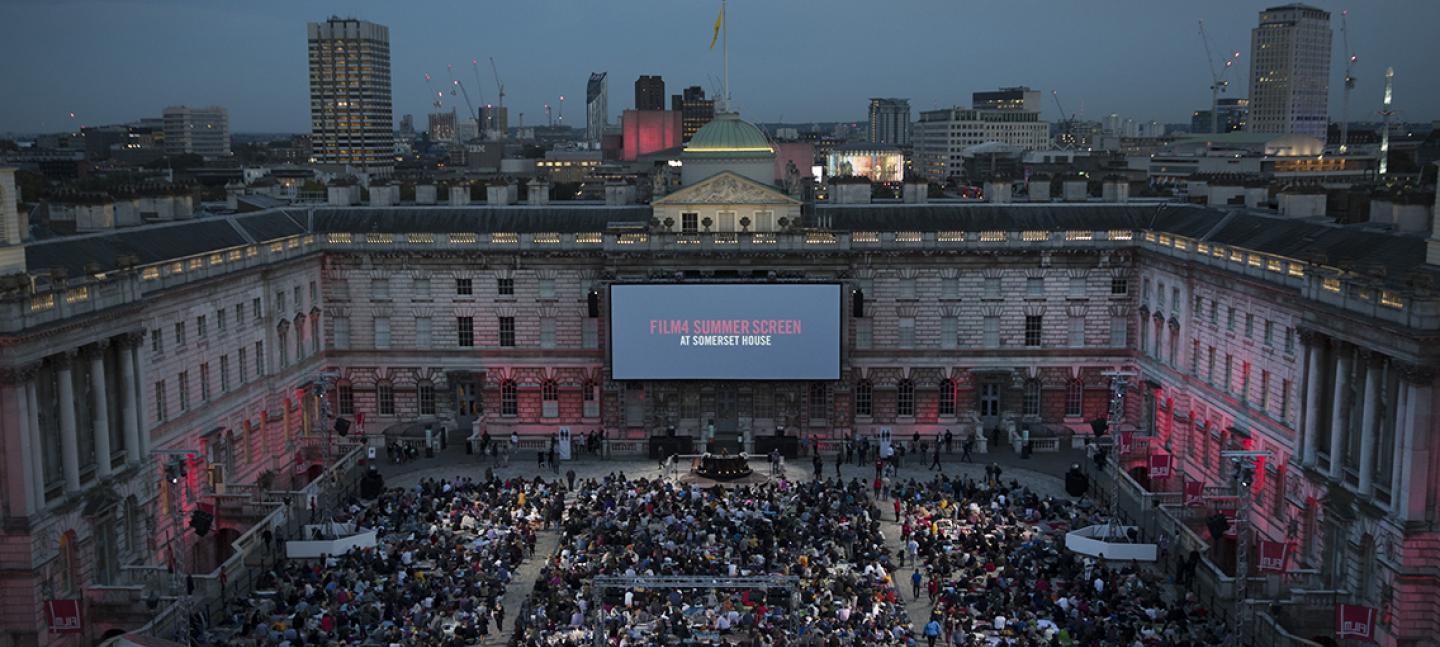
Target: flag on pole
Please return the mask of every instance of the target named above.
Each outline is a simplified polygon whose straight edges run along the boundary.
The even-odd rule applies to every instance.
[[[719,37],[724,17],[724,8],[722,4],[722,9],[715,22],[714,27],[714,31],[712,37],[712,41],[710,44],[710,49],[713,49]]]

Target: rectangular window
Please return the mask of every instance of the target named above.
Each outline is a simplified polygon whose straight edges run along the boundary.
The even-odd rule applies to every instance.
[[[953,349],[957,347],[958,341],[958,319],[953,316],[946,316],[941,318],[940,335],[940,346],[945,349]]]
[[[1207,362],[1206,381],[1213,386],[1215,377],[1216,359],[1216,350],[1214,346],[1209,346],[1207,353]]]
[[[1242,402],[1249,402],[1251,394],[1249,390],[1250,384],[1251,363],[1247,362],[1242,362],[1242,382],[1240,394],[1240,398]]]
[[[266,366],[263,343],[262,341],[256,341],[254,345],[254,351],[256,371],[257,377],[266,375]]]
[[[227,313],[225,309],[221,308],[216,310],[215,317],[217,332],[222,334],[226,332],[227,324]]]
[[[1027,416],[1039,416],[1041,411],[1041,386],[1039,380],[1031,380],[1026,383],[1023,391],[1022,404],[1022,415]]]
[[[1171,294],[1171,302],[1172,312],[1178,312],[1181,307],[1181,302],[1180,291],[1178,287],[1172,287]]]
[[[514,296],[514,279],[503,277],[501,278],[497,278],[497,294],[500,296]]]
[[[293,289],[293,301],[297,310],[303,309],[303,304],[301,288],[298,284]],[[387,290],[388,292],[388,285]]]
[[[897,391],[897,415],[905,417],[915,416],[915,403],[913,382],[907,380],[900,382]]]
[[[699,218],[698,213],[681,213],[681,219],[682,233],[697,233],[699,229]]]
[[[220,356],[219,365],[220,389],[221,393],[228,392],[230,385],[229,354]]]
[[[1218,324],[1218,316],[1219,308],[1218,301],[1212,300],[1209,312],[1209,322],[1212,326]]]
[[[1270,373],[1266,370],[1262,370],[1261,375],[1259,398],[1259,406],[1261,410],[1268,412],[1270,379]]]
[[[598,348],[598,334],[599,320],[594,318],[585,318],[582,323],[582,346],[586,349],[594,349]]]
[[[867,319],[854,319],[853,322],[855,333],[855,348],[861,350],[866,350],[871,348],[873,343],[872,326],[871,320]]]
[[[354,415],[354,404],[353,387],[349,384],[341,384],[337,386],[337,393],[338,413],[344,415]]]
[[[387,277],[371,278],[371,300],[388,300],[391,298],[390,291],[390,281]]]
[[[379,349],[390,349],[391,341],[390,319],[386,317],[377,317],[373,319],[374,348]]]
[[[389,416],[395,414],[395,405],[393,385],[388,382],[382,382],[377,385],[377,408],[379,414]]]
[[[1224,388],[1226,392],[1233,392],[1233,356],[1227,353],[1224,362]]]
[[[1246,338],[1253,338],[1254,332],[1254,315],[1248,312],[1245,316],[1245,321],[1244,334]]]
[[[1123,348],[1128,346],[1128,321],[1126,317],[1122,316],[1112,316],[1110,322],[1110,346],[1113,348]]]
[[[552,349],[556,347],[556,321],[552,318],[542,318],[540,322],[540,347],[546,349]]]
[[[956,412],[955,404],[956,398],[954,383],[949,380],[942,380],[939,386],[938,403],[938,415],[943,416],[954,416]]]
[[[1263,343],[1266,347],[1272,345],[1273,341],[1274,321],[1266,320],[1263,325]]]
[[[516,338],[515,321],[514,317],[498,317],[499,339],[499,345],[502,347],[514,347],[516,344]]]
[[[856,416],[868,416],[872,415],[872,390],[868,382],[862,382],[857,385],[855,392],[855,402]]]
[[[540,299],[552,299],[556,298],[556,288],[555,279],[551,278],[541,278],[538,282],[538,291]]]
[[[188,410],[189,406],[188,371],[180,371],[177,377],[178,395],[178,401],[179,411],[184,412]]]
[[[242,384],[248,381],[248,372],[247,349],[242,347],[237,352],[237,358],[238,380]]]
[[[1289,419],[1288,413],[1290,400],[1291,382],[1289,379],[1283,379],[1282,382],[1278,415],[1279,420],[1286,421]]]
[[[309,298],[312,305],[318,304],[319,301],[318,296],[318,290],[316,281],[310,281],[308,285]]]
[[[1074,379],[1067,387],[1066,394],[1066,405],[1065,416],[1068,418],[1079,418],[1083,416],[1083,403],[1084,389],[1083,382]]]
[[[510,381],[502,382],[501,389],[501,395],[502,399],[501,416],[512,417],[518,415],[518,395],[515,383]]]
[[[210,382],[209,367],[208,363],[201,363],[199,367],[200,388],[201,402],[207,402],[210,400]]]
[[[1124,295],[1128,294],[1128,278],[1114,277],[1111,282],[1111,295]]]
[[[1200,341],[1197,339],[1192,339],[1192,352],[1190,360],[1190,374],[1198,379],[1199,376],[1198,368],[1199,370],[1200,352]]]
[[[992,316],[985,316],[982,323],[983,327],[983,343],[986,348],[999,348],[1001,344],[1000,331],[1000,320],[998,316],[990,315]]]
[[[435,415],[436,411],[435,402],[435,389],[433,384],[429,382],[422,382],[417,387],[417,400],[418,410],[420,415]]]
[[[1024,330],[1024,342],[1027,347],[1037,347],[1041,345],[1043,329],[1043,316],[1039,315],[1028,315],[1025,317]]]
[[[420,317],[415,319],[416,333],[415,344],[417,349],[428,349],[433,347],[433,328],[432,319],[428,317]]]
[[[351,338],[350,321],[348,317],[332,317],[333,325],[332,348],[338,350],[345,350],[350,348]]]
[[[165,380],[161,379],[154,383],[155,417],[156,422],[163,422],[168,418],[168,413],[166,403],[166,389]]]
[[[174,334],[175,342],[177,347],[182,347],[186,345],[186,328],[185,321],[174,323]]]
[[[1156,309],[1159,311],[1163,311],[1166,306],[1166,294],[1164,282],[1157,282],[1156,291]]]
[[[237,302],[234,306],[234,317],[237,328],[243,328],[244,324],[243,309],[243,304]]]
[[[984,277],[984,298],[989,299],[1001,299],[1001,281],[1000,277]]]
[[[162,353],[164,349],[163,338],[163,331],[159,327],[151,331],[152,352],[157,353]]]
[[[1085,345],[1085,318],[1080,316],[1070,316],[1068,322],[1068,332],[1067,339],[1068,345],[1072,348],[1083,348]]]
[[[251,318],[256,321],[261,321],[263,317],[261,305],[261,300],[258,296],[252,299],[251,306]]]
[[[1170,333],[1170,342],[1168,348],[1168,364],[1172,367],[1178,368],[1179,339],[1178,332],[1172,330]]]
[[[1236,311],[1234,307],[1229,307],[1227,310],[1227,316],[1226,329],[1231,332],[1235,331],[1236,319]]]
[[[416,301],[430,301],[432,298],[431,280],[427,277],[416,277],[412,283],[411,300]]]
[[[1284,349],[1287,354],[1293,354],[1295,349],[1295,334],[1293,329],[1287,326],[1284,331]]]
[[[473,317],[456,317],[458,346],[463,347],[474,347],[474,332]]]
[[[821,383],[810,384],[808,402],[808,416],[811,421],[820,421],[828,419],[828,392],[825,384]]]
[[[1041,277],[1028,277],[1026,283],[1026,294],[1027,298],[1035,299],[1044,298],[1044,279]]]
[[[897,340],[899,348],[906,349],[914,348],[915,338],[915,320],[912,318],[902,318],[898,320]]]
[[[286,297],[285,292],[282,290],[276,292],[275,303],[275,311],[282,313],[287,310],[286,305]]]
[[[473,290],[472,279],[468,278],[457,278],[455,281],[456,296],[469,296],[473,295]]]

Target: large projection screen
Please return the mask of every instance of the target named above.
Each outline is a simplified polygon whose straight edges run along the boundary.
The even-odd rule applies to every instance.
[[[614,284],[610,291],[610,347],[613,380],[838,380],[840,375],[841,285],[827,284]]]

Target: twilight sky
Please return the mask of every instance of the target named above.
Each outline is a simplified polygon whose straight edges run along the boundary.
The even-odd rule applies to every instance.
[[[430,100],[423,73],[448,86],[447,62],[477,100],[470,60],[480,58],[485,99],[495,102],[495,87],[486,59],[493,55],[505,82],[512,126],[522,111],[527,125],[544,121],[543,104],[566,95],[565,122],[584,126],[584,87],[590,71],[609,71],[611,121],[633,104],[633,81],[638,74],[662,74],[669,94],[694,83],[718,88],[722,65],[719,47],[707,49],[720,0],[358,1],[312,0],[0,0],[0,132],[43,132],[157,116],[166,104],[225,105],[235,132],[309,131],[305,23],[337,14],[375,21],[390,27],[395,116],[413,112],[422,128]],[[1043,91],[1058,90],[1067,110],[1093,119],[1112,112],[1144,120],[1188,123],[1190,111],[1209,106],[1209,77],[1196,21],[1204,18],[1217,55],[1239,49],[1243,62],[1231,74],[1231,96],[1247,95],[1249,33],[1260,9],[1279,2],[1147,0],[791,0],[732,0],[730,8],[730,76],[735,105],[751,121],[860,120],[869,96],[907,96],[916,110],[968,103],[971,91],[1021,83]],[[1359,56],[1351,119],[1364,119],[1379,108],[1385,65],[1396,69],[1395,107],[1406,121],[1440,120],[1440,85],[1431,66],[1440,52],[1433,30],[1440,22],[1440,0],[1314,0],[1312,4],[1332,11],[1335,40],[1330,116],[1339,117],[1341,61],[1339,10],[1351,6],[1351,47]],[[1053,101],[1045,95],[1045,119],[1058,116]],[[464,110],[461,96],[446,101]]]

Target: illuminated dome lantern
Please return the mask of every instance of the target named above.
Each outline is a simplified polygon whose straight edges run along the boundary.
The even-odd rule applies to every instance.
[[[716,113],[713,120],[697,131],[682,153],[682,184],[688,186],[706,178],[727,170],[769,186],[774,182],[775,149],[766,135],[756,126],[740,119],[735,112]]]

